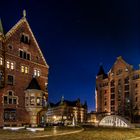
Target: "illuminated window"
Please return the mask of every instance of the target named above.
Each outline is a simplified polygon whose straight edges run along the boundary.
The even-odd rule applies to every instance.
[[[38,75],[37,74],[37,70],[35,68],[34,72],[34,76]]]
[[[41,103],[41,97],[37,97],[36,101],[37,105],[39,105],[40,107]]]
[[[7,66],[8,70],[10,67],[10,63],[11,62],[7,61]]]
[[[7,61],[6,63],[6,67],[9,69],[13,70],[14,68],[14,62]]]
[[[24,73],[24,66],[21,66],[21,72]]]
[[[3,59],[4,58],[0,57],[0,65],[3,65]]]
[[[25,73],[28,73],[28,67],[25,67]]]
[[[40,76],[40,71],[38,69],[37,74],[37,76]]]
[[[25,74],[29,73],[29,68],[26,66],[21,66],[21,72],[23,73],[27,73]]]
[[[40,74],[40,70],[34,69],[34,76],[38,76],[39,78]]]
[[[32,96],[30,98],[30,105],[35,105],[35,98],[36,97]]]
[[[125,71],[128,72],[128,68],[126,68]]]
[[[14,68],[14,64],[15,63],[11,62],[11,67],[12,71]]]

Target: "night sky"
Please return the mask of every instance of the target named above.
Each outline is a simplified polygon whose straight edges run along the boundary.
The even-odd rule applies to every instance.
[[[117,57],[121,55],[129,64],[133,64],[135,69],[137,69],[140,62],[140,4],[139,0],[90,0],[92,1],[84,0],[65,0],[61,1],[57,0],[9,0],[2,0],[0,3],[0,16],[2,20],[5,31],[8,31],[22,16],[22,12],[25,8],[27,12],[27,19],[43,53],[49,66],[50,66],[49,73],[49,101],[53,102],[57,102],[62,96],[69,100],[74,100],[79,97],[82,102],[87,101],[89,110],[90,111],[95,109],[95,78],[99,68],[99,64],[102,63],[104,67],[106,72],[108,72],[115,61]]]

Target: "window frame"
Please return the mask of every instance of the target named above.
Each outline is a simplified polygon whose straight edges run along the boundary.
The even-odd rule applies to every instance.
[[[14,85],[14,75],[8,74],[7,76],[7,84],[10,85]],[[9,80],[8,76],[9,77],[10,75],[12,78],[12,82],[11,80],[10,82],[11,79]]]
[[[14,91],[10,90],[8,90],[6,95],[3,96],[3,104],[6,105],[18,105],[18,96],[16,96],[14,95]],[[16,99],[16,104],[14,103],[14,99]],[[13,95],[9,95],[9,92],[13,93],[11,94]],[[7,98],[7,101],[4,99]]]
[[[31,43],[29,35],[25,33],[21,33],[20,38],[20,42],[25,44],[30,45],[30,41]]]

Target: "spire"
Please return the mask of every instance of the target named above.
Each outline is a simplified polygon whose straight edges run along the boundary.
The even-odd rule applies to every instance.
[[[103,78],[107,78],[107,74],[105,72],[102,64],[100,64],[100,66],[97,76],[102,75],[103,75]]]
[[[2,24],[1,17],[0,20],[0,36],[2,34],[3,36],[4,33]]]
[[[26,15],[26,10],[24,8],[23,12],[23,16],[25,19]]]
[[[61,99],[61,104],[65,103],[64,102],[64,96],[62,96]]]
[[[99,71],[97,75],[98,76],[104,74],[105,74],[104,69],[102,64],[100,64]]]

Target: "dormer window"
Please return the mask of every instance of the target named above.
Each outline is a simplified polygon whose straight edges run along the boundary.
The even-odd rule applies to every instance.
[[[24,34],[22,34],[20,40],[20,42],[27,44],[30,44],[30,40],[28,35]]]

